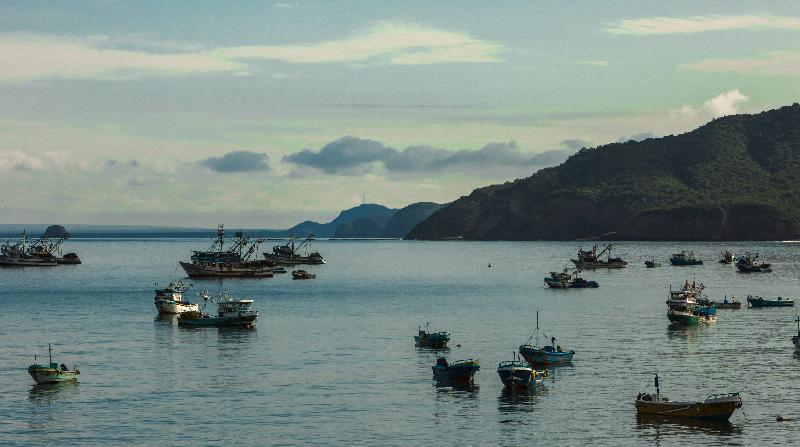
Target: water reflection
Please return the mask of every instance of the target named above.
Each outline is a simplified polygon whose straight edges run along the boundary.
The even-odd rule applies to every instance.
[[[699,326],[695,325],[688,326],[684,325],[679,325],[669,324],[667,327],[667,332],[668,338],[672,341],[676,340],[687,341],[693,341],[698,335]]]
[[[656,439],[664,435],[684,434],[701,433],[715,435],[733,435],[742,433],[742,429],[733,424],[729,421],[720,421],[684,418],[666,418],[662,416],[654,415],[637,415],[636,422],[636,426],[637,430],[655,430]]]
[[[154,323],[158,325],[167,326],[172,326],[177,324],[177,320],[178,316],[177,314],[157,314],[154,319]]]
[[[78,394],[79,388],[79,382],[61,382],[63,383],[35,384],[29,389],[29,400],[33,403],[39,405],[50,405],[54,402],[72,397]]]
[[[437,393],[453,393],[451,394],[472,398],[476,397],[480,387],[475,384],[468,385],[448,380],[434,380],[434,385],[436,388]]]
[[[524,389],[516,389],[504,387],[498,399],[498,411],[501,413],[518,413],[520,412],[529,413],[534,411],[534,406],[538,396],[546,394],[546,388],[540,385]]]

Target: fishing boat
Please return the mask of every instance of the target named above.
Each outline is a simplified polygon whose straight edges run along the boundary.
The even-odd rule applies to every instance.
[[[202,295],[204,302],[203,307],[200,311],[186,312],[179,315],[178,322],[179,326],[198,327],[207,327],[211,326],[222,327],[249,327],[253,325],[258,316],[258,310],[252,310],[253,300],[249,299],[238,299],[234,298],[225,291],[221,292],[216,300],[210,297],[207,291],[204,291]],[[204,312],[205,306],[215,302],[217,305],[217,315],[213,316]]]
[[[426,325],[426,330],[422,330],[420,325],[418,329],[418,335],[414,337],[416,346],[426,348],[432,348],[441,349],[445,348],[450,339],[450,333],[445,331],[435,332],[429,332],[429,322]]]
[[[764,297],[748,295],[747,299],[748,307],[760,308],[763,307],[793,307],[795,303],[793,299],[778,297],[774,299],[765,299]]]
[[[550,276],[544,278],[545,285],[550,288],[558,288],[562,289],[571,288],[596,288],[600,285],[595,281],[587,281],[579,276],[580,270],[578,269],[570,270],[569,268],[565,268],[562,272],[550,272]]]
[[[263,239],[258,237],[254,242],[250,243],[249,239],[240,232],[236,233],[233,241],[229,247],[225,247],[225,238],[224,225],[219,225],[216,239],[207,251],[193,251],[190,262],[180,262],[180,264],[189,277],[273,277],[272,269],[276,264],[265,260],[253,260],[252,257],[256,252]]]
[[[460,360],[450,363],[443,357],[438,357],[435,366],[432,366],[433,376],[434,379],[444,384],[453,384],[465,386],[471,386],[474,382],[474,376],[480,368],[479,361],[472,359]]]
[[[681,266],[702,265],[703,261],[695,258],[693,252],[682,251],[681,253],[672,254],[670,259],[670,263],[675,266]]]
[[[199,311],[199,305],[192,303],[183,300],[183,293],[190,289],[181,281],[171,283],[166,287],[155,290],[154,304],[160,314],[181,314],[187,312],[195,312]]]
[[[727,264],[731,264],[733,261],[735,257],[734,253],[728,250],[724,250],[726,251],[721,252],[721,258],[718,263]]]
[[[639,393],[635,402],[637,413],[641,415],[655,415],[667,417],[686,418],[695,418],[717,420],[728,420],[737,408],[742,408],[742,400],[738,393],[715,394],[707,396],[704,401],[672,401],[660,394],[659,381],[659,376],[655,375],[656,394]]]
[[[27,266],[38,267],[45,267],[58,266],[59,264],[76,263],[80,263],[80,259],[73,253],[68,253],[66,259],[55,255],[56,251],[68,237],[68,235],[58,239],[56,242],[52,242],[44,235],[33,242],[29,242],[26,231],[23,231],[20,240],[12,244],[10,240],[0,247],[0,265],[23,267]],[[77,262],[73,261],[77,258]]]
[[[77,382],[80,372],[75,365],[71,370],[63,363],[59,365],[57,362],[53,362],[52,357],[52,345],[48,343],[49,362],[46,366],[36,363],[36,356],[34,356],[34,363],[28,367],[28,371],[32,378],[38,383],[48,383]]]
[[[304,270],[293,270],[292,272],[292,276],[294,280],[315,279],[316,275],[308,272]]]
[[[620,258],[612,258],[611,255],[613,244],[608,244],[603,250],[598,253],[598,246],[594,245],[592,249],[584,251],[580,246],[578,252],[578,259],[573,259],[571,260],[578,269],[609,268],[625,268],[628,263]],[[607,259],[601,259],[603,254],[607,254]]]
[[[797,335],[793,336],[791,339],[794,345],[795,349],[796,352],[800,353],[800,316],[798,316],[795,321],[796,321],[797,325]]]
[[[732,297],[730,301],[728,299],[726,294],[722,302],[718,302],[711,300],[705,299],[705,298],[697,300],[697,304],[703,306],[714,306],[718,309],[740,309],[742,304],[741,302]]]
[[[539,346],[539,335],[538,312],[537,310],[536,321],[535,344],[531,344],[534,339],[534,334],[530,337],[527,343],[519,347],[519,353],[528,363],[533,365],[538,364],[567,364],[572,362],[575,350],[566,350],[556,344],[556,337],[550,337],[551,345]]]
[[[698,304],[698,298],[702,299],[702,292],[704,288],[703,284],[697,285],[694,281],[690,284],[687,280],[684,285],[678,290],[673,290],[670,285],[669,297],[666,302],[667,308],[667,316],[671,324],[680,325],[693,325],[703,322],[715,322],[717,318],[716,313],[716,307],[713,305],[702,305]]]
[[[747,253],[743,256],[737,258],[736,265],[738,271],[742,273],[763,272],[772,272],[771,265],[770,263],[759,263],[758,261],[759,254],[757,253],[753,254]]]
[[[536,371],[526,362],[521,359],[514,352],[514,360],[501,362],[498,365],[497,372],[504,386],[511,389],[522,389],[543,384],[543,379],[548,375],[547,370],[541,371]]]
[[[653,259],[645,261],[645,267],[648,268],[652,268],[661,267],[661,263],[656,261],[655,261],[654,257]]]
[[[323,264],[326,262],[319,253],[315,251],[302,254],[302,249],[310,247],[310,243],[313,239],[313,235],[309,235],[299,244],[295,244],[295,237],[290,237],[288,242],[283,245],[277,245],[273,247],[272,253],[264,253],[265,260],[278,264],[285,265],[308,264]]]

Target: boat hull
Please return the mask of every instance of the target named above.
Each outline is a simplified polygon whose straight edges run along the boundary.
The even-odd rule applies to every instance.
[[[27,370],[35,382],[43,384],[50,383],[76,382],[80,373],[78,370],[67,371],[63,371],[57,368],[46,367],[42,365],[31,365]]]
[[[688,418],[714,420],[728,420],[737,408],[741,408],[741,399],[737,396],[730,396],[714,399],[710,399],[704,402],[660,402],[637,400],[635,404],[638,414],[645,415],[656,415],[665,417]]]
[[[771,300],[760,298],[752,298],[748,297],[747,299],[749,307],[755,307],[759,308],[764,307],[794,307],[794,300]]]
[[[679,325],[695,325],[699,324],[700,320],[699,316],[686,313],[678,312],[668,312],[667,316],[669,320],[672,324]]]
[[[619,269],[627,267],[627,262],[621,261],[614,261],[608,262],[604,261],[590,262],[571,259],[577,268],[582,269],[597,269],[601,268],[614,269]]]
[[[303,264],[310,265],[314,265],[325,264],[324,258],[318,257],[296,256],[288,256],[265,253],[264,256],[265,260],[282,265],[299,265]]]
[[[266,265],[260,266],[243,266],[218,263],[200,264],[184,262],[180,262],[180,264],[189,277],[253,277],[266,278],[273,277],[272,267]]]
[[[441,349],[446,348],[448,343],[450,339],[449,337],[441,337],[433,336],[425,337],[415,336],[415,342],[416,346],[424,348],[432,348]]]
[[[670,264],[674,266],[684,266],[703,265],[703,261],[701,260],[687,260],[671,258],[670,260]]]
[[[32,258],[24,257],[0,256],[0,265],[5,266],[12,266],[25,267],[29,266],[34,267],[45,267],[58,266],[59,264],[55,258],[51,259],[46,259],[31,257]]]
[[[199,311],[199,305],[173,301],[156,301],[155,306],[159,313],[160,314],[181,314],[187,312],[195,311]]]
[[[552,352],[547,352],[540,349],[529,348],[521,345],[519,352],[528,363],[535,364],[567,364],[573,361],[574,351],[564,351],[560,352],[556,351]]]
[[[541,383],[541,380],[535,381],[532,369],[523,367],[513,367],[515,368],[506,367],[504,368],[498,368],[497,372],[504,386],[512,389],[527,388]]]
[[[441,366],[437,365],[432,367],[433,377],[436,381],[445,384],[453,384],[465,386],[473,385],[475,375],[480,368],[478,364],[470,364],[466,365],[459,365]]]
[[[252,326],[257,318],[257,315],[247,315],[245,316],[217,317],[206,316],[206,317],[194,319],[178,318],[178,323],[180,326],[193,327],[247,327]]]

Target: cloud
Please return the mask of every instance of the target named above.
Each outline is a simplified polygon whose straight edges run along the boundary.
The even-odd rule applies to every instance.
[[[303,64],[322,63],[350,63],[354,62],[378,64],[413,65],[466,62],[499,62],[499,54],[504,50],[501,45],[480,40],[464,33],[448,31],[396,21],[381,21],[361,32],[345,38],[323,42],[296,45],[260,46],[243,46],[218,49],[215,53],[226,59],[240,60],[261,59]]]
[[[637,142],[645,140],[651,138],[656,138],[658,137],[655,133],[651,132],[645,132],[641,133],[638,133],[627,137],[622,135],[617,141],[619,143],[624,143],[629,141],[633,141]]]
[[[518,170],[529,170],[533,167],[544,167],[560,163],[587,143],[580,140],[567,140],[563,143],[568,149],[554,149],[535,154],[524,154],[515,142],[501,143],[491,143],[478,150],[470,150],[466,149],[454,151],[422,145],[410,146],[400,151],[386,146],[380,142],[348,136],[327,144],[318,152],[308,149],[283,157],[284,161],[321,170],[326,173],[340,175],[356,175],[370,172],[378,164],[383,165],[386,172],[394,174],[414,174],[448,172],[469,172],[486,173],[493,169]],[[580,147],[569,146],[577,142]]]
[[[199,164],[212,170],[221,173],[245,172],[266,171],[270,170],[267,154],[248,151],[233,151],[223,155],[222,157],[213,157],[200,161]]]
[[[245,70],[245,66],[237,62],[213,57],[207,53],[156,53],[97,47],[98,43],[88,39],[79,39],[57,36],[20,34],[0,35],[0,80],[9,81],[24,81],[43,78],[94,79],[129,79],[150,76],[171,76],[195,73],[232,72]]]
[[[20,150],[0,150],[0,172],[19,171],[24,171],[41,170],[45,168],[45,164],[41,158],[32,156]]]
[[[715,118],[738,113],[740,105],[748,100],[748,97],[742,94],[738,89],[734,89],[719,95],[704,102],[703,106],[698,108],[689,105],[685,105],[679,109],[671,112],[672,117],[678,116],[694,120],[700,120],[704,121]]]
[[[561,145],[576,151],[586,147],[590,147],[591,143],[585,140],[579,139],[569,139],[561,141]]]
[[[740,15],[736,16],[724,15],[711,15],[680,18],[670,17],[656,17],[621,20],[606,28],[607,32],[614,34],[635,35],[652,35],[683,34],[716,31],[744,29],[777,29],[800,30],[800,18],[763,15]]]
[[[784,75],[800,75],[800,53],[790,52],[775,52],[762,57],[740,58],[722,58],[708,59],[697,63],[680,65],[680,68],[685,69],[707,72],[725,72],[749,74]]]

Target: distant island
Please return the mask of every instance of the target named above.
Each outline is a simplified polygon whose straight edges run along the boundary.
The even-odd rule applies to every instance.
[[[425,240],[459,239],[476,240],[565,240],[601,238],[623,240],[784,240],[800,238],[800,104],[789,106],[752,115],[734,115],[716,119],[688,133],[582,149],[559,166],[543,169],[526,178],[503,184],[480,188],[438,210],[410,231],[405,238]]]

